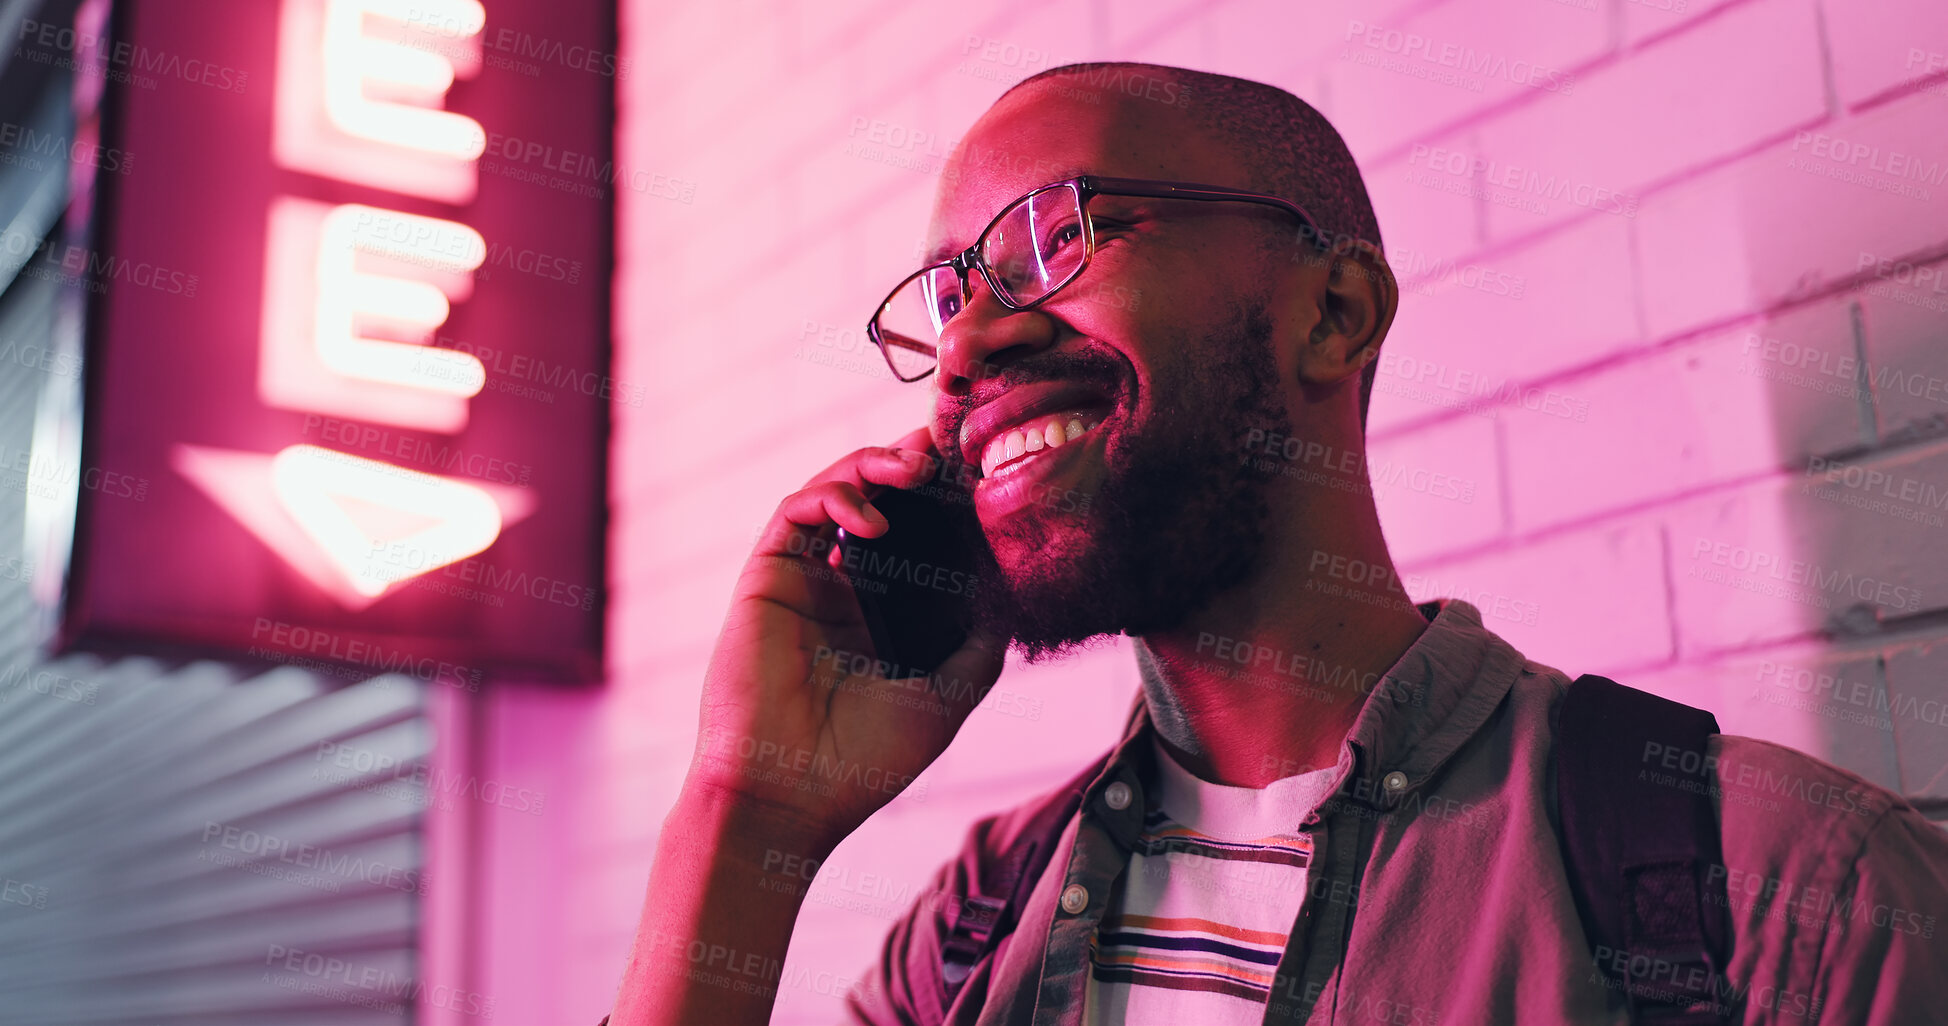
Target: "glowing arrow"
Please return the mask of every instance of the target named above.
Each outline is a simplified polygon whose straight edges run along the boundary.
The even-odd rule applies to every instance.
[[[179,445],[172,452],[172,464],[297,571],[348,608],[362,610],[404,582],[489,548],[504,528],[531,513],[535,502],[531,489],[481,484],[428,474],[314,446],[294,445],[274,455]]]

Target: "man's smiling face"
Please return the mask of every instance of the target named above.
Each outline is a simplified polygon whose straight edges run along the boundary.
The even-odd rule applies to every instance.
[[[1289,429],[1283,374],[1272,343],[1275,263],[1263,245],[1273,231],[1294,239],[1296,224],[1275,211],[1251,205],[1099,196],[1091,202],[1096,252],[1080,278],[1032,311],[1008,311],[974,275],[969,302],[942,333],[933,435],[951,470],[976,481],[975,506],[988,547],[977,615],[988,627],[1011,635],[1032,658],[1104,634],[1167,629],[1248,573],[1264,542],[1267,482],[1242,455],[1247,431]],[[963,141],[943,182],[929,239],[936,255],[966,248],[1002,207],[1037,187],[1081,173],[1251,188],[1244,164],[1197,129],[1180,107],[1106,92],[1095,101],[1057,80],[1017,90],[988,112]]]

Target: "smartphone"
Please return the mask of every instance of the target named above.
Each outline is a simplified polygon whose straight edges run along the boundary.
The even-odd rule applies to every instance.
[[[979,543],[979,524],[967,491],[934,479],[914,490],[884,489],[870,500],[888,520],[889,529],[877,538],[862,538],[840,529],[838,535],[839,569],[847,575],[861,608],[878,660],[893,667],[886,675],[894,679],[928,675],[964,644],[971,624],[971,601],[980,583],[975,578],[969,547]]]

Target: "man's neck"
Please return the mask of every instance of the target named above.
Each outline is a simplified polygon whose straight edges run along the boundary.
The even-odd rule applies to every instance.
[[[1259,571],[1178,628],[1138,638],[1137,651],[1149,713],[1168,752],[1199,778],[1230,786],[1262,787],[1282,777],[1335,765],[1345,736],[1381,676],[1393,667],[1429,624],[1401,589],[1376,523],[1354,515],[1329,537],[1315,536],[1302,543],[1289,537],[1273,540]]]

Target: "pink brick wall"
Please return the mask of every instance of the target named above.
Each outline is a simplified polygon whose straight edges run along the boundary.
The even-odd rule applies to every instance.
[[[659,826],[692,750],[700,675],[734,574],[775,501],[844,450],[897,437],[925,416],[924,394],[889,383],[857,327],[883,287],[913,264],[940,162],[954,139],[1007,84],[1055,62],[1143,58],[1256,77],[1296,91],[1335,118],[1363,164],[1406,292],[1374,400],[1374,467],[1402,470],[1379,488],[1383,519],[1419,597],[1469,596],[1516,645],[1568,671],[1600,671],[1714,709],[1728,729],[1795,744],[1912,796],[1948,796],[1948,326],[1948,14],[1938,0],[1552,0],[1124,2],[1021,0],[949,16],[935,4],[774,1],[625,5],[620,150],[625,164],[696,182],[693,203],[622,192],[616,377],[648,385],[646,405],[615,410],[611,682],[595,695],[508,686],[495,695],[478,742],[505,776],[548,788],[549,813],[490,823],[480,838],[480,914],[468,948],[500,1022],[594,1023],[611,1001]],[[887,928],[974,816],[1015,801],[1108,744],[1136,685],[1121,645],[1057,667],[1012,671],[913,797],[896,802],[833,857],[802,916],[775,1022],[825,1022]],[[912,146],[873,142],[880,122]]]

